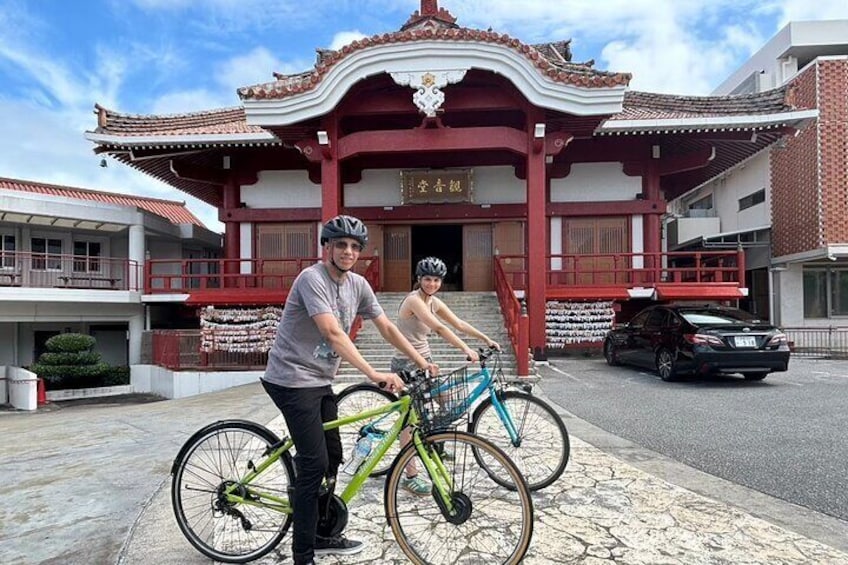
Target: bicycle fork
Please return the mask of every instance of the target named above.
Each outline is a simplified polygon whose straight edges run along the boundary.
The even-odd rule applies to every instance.
[[[524,411],[520,416],[519,420],[521,424],[520,428],[516,428],[515,422],[511,414],[502,400],[503,396],[499,391],[493,391],[491,398],[492,402],[497,414],[509,436],[511,444],[516,448],[521,446],[521,439],[523,436],[524,427],[527,417],[527,412],[529,408],[529,403],[525,403]]]
[[[427,472],[433,486],[431,494],[446,521],[456,525],[464,523],[471,514],[472,507],[470,498],[462,492],[456,490],[451,471],[445,466],[435,445],[425,442],[417,432],[413,437],[414,446]]]

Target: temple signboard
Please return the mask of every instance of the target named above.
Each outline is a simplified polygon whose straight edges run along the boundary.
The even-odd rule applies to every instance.
[[[463,203],[472,203],[472,169],[454,169],[452,170],[415,170],[401,171],[402,204]]]

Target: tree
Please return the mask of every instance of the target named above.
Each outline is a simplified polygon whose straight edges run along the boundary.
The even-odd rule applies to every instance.
[[[40,356],[37,362],[31,366],[30,370],[45,380],[51,389],[66,388],[83,388],[91,386],[98,386],[111,368],[108,364],[101,362],[101,355],[93,351],[96,341],[92,336],[75,333],[64,333],[49,338],[45,344],[48,351]]]

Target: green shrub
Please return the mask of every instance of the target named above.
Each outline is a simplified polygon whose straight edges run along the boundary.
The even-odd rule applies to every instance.
[[[29,369],[45,380],[46,388],[50,390],[107,386],[114,384],[125,384],[129,382],[129,367],[113,367],[101,361],[101,355],[92,351],[97,341],[92,337],[82,334],[67,333],[54,336],[47,340],[46,345],[48,352],[42,354],[36,362]]]
[[[68,365],[93,365],[99,363],[102,356],[98,353],[89,351],[81,352],[46,352],[41,355],[38,362],[39,365],[55,366]]]
[[[126,366],[113,366],[102,376],[103,386],[114,386],[130,384],[130,367]]]
[[[65,333],[56,335],[48,339],[45,345],[49,352],[60,352],[77,353],[91,350],[96,343],[96,339],[89,335],[74,333]]]

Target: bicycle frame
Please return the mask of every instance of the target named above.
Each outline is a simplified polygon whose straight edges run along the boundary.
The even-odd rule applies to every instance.
[[[480,381],[463,402],[461,412],[468,411],[487,391],[491,399],[494,407],[499,418],[508,434],[513,445],[518,446],[520,442],[520,435],[507,408],[497,394],[498,390],[495,384],[495,380],[488,368],[484,364],[480,370],[470,375],[466,379],[467,382],[471,382]],[[435,394],[442,393],[457,385],[448,383],[438,387],[431,391]]]
[[[327,422],[323,426],[325,431],[338,428],[381,415],[386,416],[391,413],[398,413],[399,417],[386,434],[373,449],[356,472],[339,497],[347,504],[356,496],[371,473],[406,426],[418,424],[418,415],[411,407],[411,397],[403,396],[394,402],[347,417]],[[288,499],[258,490],[250,486],[253,481],[272,465],[276,463],[282,455],[293,447],[293,441],[289,438],[285,438],[278,444],[270,447],[266,458],[256,466],[251,463],[252,470],[237,482],[227,487],[224,493],[230,502],[272,508],[284,513],[292,514],[291,504]],[[448,509],[453,510],[453,503],[450,496],[453,486],[450,474],[436,452],[431,454],[424,442],[421,433],[416,430],[413,434],[413,444],[432,481],[442,500]]]

